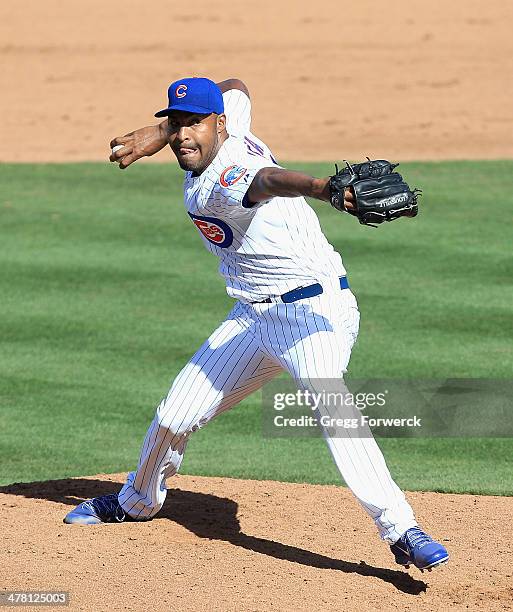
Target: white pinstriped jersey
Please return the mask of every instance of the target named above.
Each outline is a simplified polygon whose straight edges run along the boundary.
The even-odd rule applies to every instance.
[[[229,137],[223,144],[214,160],[200,176],[193,176],[191,171],[185,174],[184,199],[189,216],[198,229],[207,249],[220,258],[219,272],[226,279],[227,294],[244,302],[258,301],[270,296],[278,296],[290,290],[316,282],[337,287],[338,277],[345,274],[341,257],[328,242],[322,231],[316,214],[303,197],[291,198],[277,197],[250,207],[243,206],[244,197],[256,173],[263,167],[278,166],[269,148],[250,132],[251,104],[249,99],[242,91],[232,90],[223,94]]]

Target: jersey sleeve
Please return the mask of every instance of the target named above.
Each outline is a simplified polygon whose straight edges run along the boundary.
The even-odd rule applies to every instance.
[[[260,166],[248,168],[237,165],[230,165],[221,172],[211,192],[205,207],[218,215],[238,215],[247,213],[265,203],[265,201],[254,204],[250,202],[247,197],[248,190],[255,176],[260,169]]]
[[[226,128],[229,134],[236,136],[242,136],[250,132],[251,122],[251,103],[249,97],[242,91],[235,89],[231,89],[223,94],[223,98],[227,123]]]

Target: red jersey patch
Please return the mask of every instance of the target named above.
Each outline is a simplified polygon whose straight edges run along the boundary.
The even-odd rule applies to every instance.
[[[225,239],[225,232],[218,224],[211,222],[199,219],[193,219],[194,224],[195,224],[203,235],[210,241],[216,244],[222,243]]]
[[[214,217],[210,217],[195,215],[189,212],[191,219],[206,240],[215,245],[222,248],[228,248],[233,242],[233,232],[229,225],[224,221]]]

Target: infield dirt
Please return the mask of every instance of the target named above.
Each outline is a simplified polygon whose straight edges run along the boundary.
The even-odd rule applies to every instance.
[[[513,2],[502,0],[485,5],[479,0],[401,0],[383,3],[361,0],[357,3],[292,1],[240,3],[199,1],[192,3],[87,0],[27,0],[0,3],[0,24],[2,137],[0,141],[0,161],[32,162],[106,160],[110,138],[154,121],[153,113],[163,105],[167,84],[181,76],[240,77],[249,85],[253,100],[253,131],[272,147],[279,159],[323,161],[383,156],[394,160],[512,158]],[[449,566],[428,574],[396,567],[387,546],[379,541],[373,526],[345,488],[179,476],[169,483],[173,488],[163,511],[152,523],[81,527],[62,525],[62,516],[84,498],[115,491],[124,476],[97,476],[71,480],[19,485],[0,488],[0,561],[2,590],[65,590],[71,593],[71,610],[94,610],[280,610],[513,610],[513,503],[511,498],[425,493],[408,493],[422,526],[445,543],[452,557]],[[164,162],[170,155],[163,151],[155,160]]]
[[[276,482],[177,476],[159,517],[148,523],[130,523],[93,526],[64,525],[61,518],[83,498],[117,491],[125,475],[100,475],[81,479],[14,485],[0,488],[0,561],[3,589],[70,591],[72,610],[236,611],[387,610],[435,611],[442,610],[513,610],[513,536],[511,528],[512,506],[510,498],[424,493],[407,494],[422,525],[445,543],[452,557],[449,565],[426,574],[412,568],[408,572],[395,564],[387,545],[379,540],[375,528],[346,489],[333,486],[303,485]]]
[[[0,3],[0,47],[2,58],[0,110],[2,114],[1,161],[57,161],[106,160],[110,138],[154,122],[153,113],[164,105],[168,83],[183,76],[209,76],[216,80],[239,76],[248,84],[253,100],[253,130],[284,160],[319,160],[361,159],[365,155],[401,160],[512,157],[513,151],[512,131],[513,67],[513,3],[507,0],[484,4],[481,0],[397,0],[389,3],[364,0],[357,2],[291,0],[232,3],[224,0],[214,3],[201,0],[191,3],[133,0],[119,2],[62,0],[29,0]],[[164,162],[170,155],[164,151],[155,158]]]

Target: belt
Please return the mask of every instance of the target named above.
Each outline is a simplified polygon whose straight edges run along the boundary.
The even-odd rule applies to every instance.
[[[317,296],[323,293],[323,289],[322,284],[316,283],[308,286],[295,289],[285,293],[278,297],[285,303],[291,303],[303,299]],[[350,287],[346,276],[339,277],[340,285],[340,289],[346,289]],[[251,302],[252,304],[263,303],[270,303],[275,301],[269,297],[263,300],[255,302]]]

